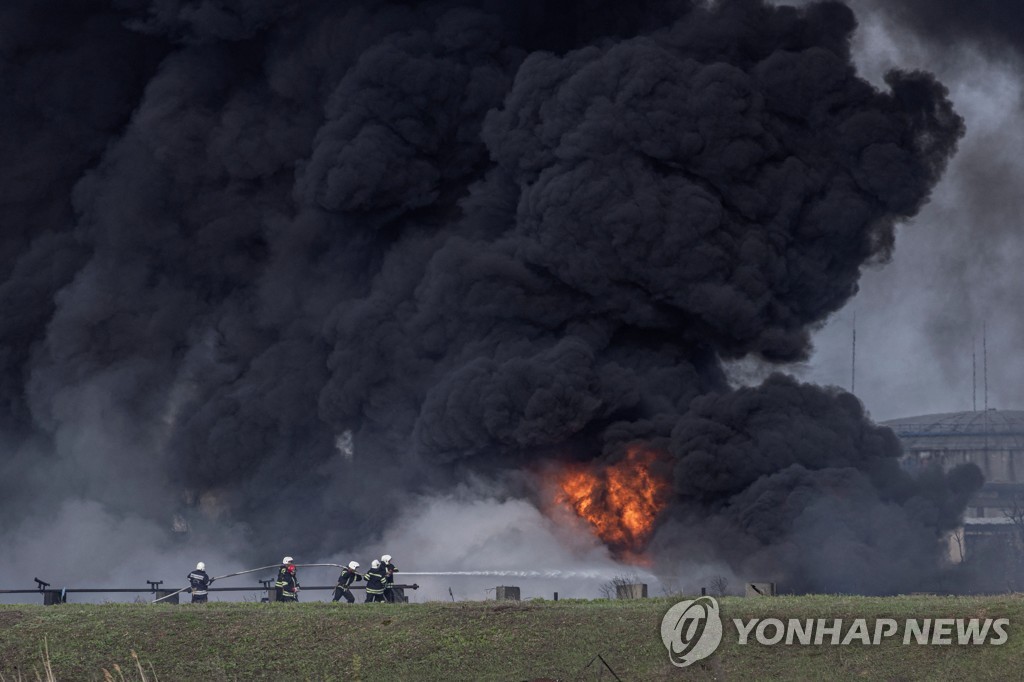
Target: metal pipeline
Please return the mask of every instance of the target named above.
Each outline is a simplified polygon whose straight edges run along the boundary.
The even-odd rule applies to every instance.
[[[17,589],[0,589],[0,594],[43,594],[47,592],[82,593],[142,593],[153,592],[152,588],[66,588],[59,590]],[[210,587],[207,592],[233,592],[237,591],[260,592],[267,591],[262,587]],[[326,586],[317,586],[301,587],[302,591],[321,590],[335,590],[336,584]],[[392,587],[416,590],[421,586],[414,584],[397,584]],[[351,585],[346,589],[353,590],[362,590],[366,589],[365,585]],[[184,589],[171,594],[177,594],[189,588]],[[162,599],[173,595],[165,595]]]

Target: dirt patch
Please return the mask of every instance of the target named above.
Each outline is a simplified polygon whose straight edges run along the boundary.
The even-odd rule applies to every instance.
[[[535,605],[527,604],[520,602],[508,602],[489,607],[489,612],[494,613],[509,612],[522,612],[534,610],[537,608]]]
[[[23,612],[19,611],[0,611],[0,627],[8,627],[16,624],[24,618]]]

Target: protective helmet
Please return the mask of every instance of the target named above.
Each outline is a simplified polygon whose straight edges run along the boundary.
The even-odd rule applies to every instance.
[[[386,554],[381,557],[381,561],[384,563],[388,563],[391,561],[392,557],[391,555]]]
[[[351,561],[350,563],[349,561],[348,568],[352,570],[358,569],[357,568],[361,565],[359,563],[355,561]]]
[[[380,561],[379,561],[375,559],[371,563],[371,567],[372,569],[376,569],[380,567]]]
[[[285,556],[282,560],[283,565],[284,564],[288,564],[293,562],[294,561],[293,557],[287,556]]]
[[[201,571],[205,570],[205,563],[201,561],[197,563],[196,568],[196,569]]]

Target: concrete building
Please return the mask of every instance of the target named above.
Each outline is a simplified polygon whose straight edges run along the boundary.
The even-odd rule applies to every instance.
[[[987,409],[983,411],[960,412],[917,416],[883,422],[895,432],[902,442],[904,453],[901,464],[911,473],[936,463],[946,470],[959,464],[972,463],[979,467],[985,479],[984,485],[971,501],[965,512],[964,527],[951,538],[951,558],[956,562],[980,550],[1019,543],[1017,530],[1024,532],[1024,411]]]

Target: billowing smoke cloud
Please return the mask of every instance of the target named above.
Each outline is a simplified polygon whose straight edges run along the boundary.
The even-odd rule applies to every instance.
[[[777,576],[783,584],[798,584],[812,589],[864,593],[911,590],[941,584],[935,565],[919,561],[934,553],[934,529],[954,528],[965,503],[981,484],[981,473],[973,467],[956,468],[947,477],[934,470],[914,481],[896,464],[901,448],[892,431],[867,423],[861,403],[849,393],[802,384],[776,374],[759,387],[698,398],[673,429],[670,444],[675,460],[675,487],[681,499],[674,523],[692,526],[681,535],[676,528],[660,541],[671,543],[673,535],[714,538],[718,552],[749,572]],[[665,549],[679,553],[688,546]]]
[[[508,481],[505,492],[531,497],[530,478],[508,475],[560,460],[615,460],[632,441],[663,449],[674,492],[659,542],[678,524],[715,523],[723,542],[706,547],[709,562],[751,547],[762,569],[796,589],[894,590],[905,586],[906,566],[938,558],[940,531],[953,525],[971,481],[912,481],[898,470],[893,436],[868,423],[855,397],[778,378],[739,392],[729,389],[721,361],[751,356],[778,363],[806,358],[810,331],[855,294],[862,266],[889,257],[895,224],[914,215],[927,200],[965,128],[940,83],[926,73],[892,71],[881,91],[858,77],[849,60],[853,13],[837,2],[775,9],[750,0],[618,4],[592,1],[507,7],[492,3],[119,2],[116,12],[88,5],[80,28],[62,40],[43,33],[34,7],[16,5],[2,14],[3,78],[28,90],[57,64],[79,72],[10,108],[17,136],[2,143],[17,151],[5,192],[2,299],[20,313],[0,329],[5,434],[4,513],[44,522],[57,500],[85,498],[114,514],[184,520],[202,541],[230,527],[258,555],[326,553],[383,535],[411,495],[442,491],[469,472]],[[823,537],[821,564],[853,544],[878,561],[872,585],[834,581],[785,547]],[[77,63],[76,50],[88,50],[96,73]],[[848,536],[825,530],[844,523]]]

